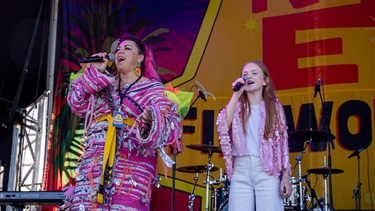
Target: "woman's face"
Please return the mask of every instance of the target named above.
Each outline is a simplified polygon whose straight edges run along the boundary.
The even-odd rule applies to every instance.
[[[137,64],[141,64],[142,60],[144,59],[144,55],[140,55],[138,52],[139,50],[135,42],[128,40],[124,40],[126,41],[121,42],[118,46],[115,53],[115,63],[118,70],[122,72],[123,71],[132,71],[136,68]]]
[[[267,85],[267,79],[264,75],[263,71],[261,70],[259,66],[254,63],[247,63],[243,68],[242,72],[242,76],[244,76],[248,78],[249,79],[246,86],[245,87],[245,91],[250,92],[262,91],[263,87]]]

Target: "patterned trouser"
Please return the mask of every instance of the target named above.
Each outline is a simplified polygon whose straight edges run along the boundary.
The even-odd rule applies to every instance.
[[[105,137],[105,132],[98,131],[90,136],[88,142],[90,147],[86,147],[85,151],[81,158],[81,161],[77,169],[76,185],[72,202],[72,210],[76,211],[97,209],[95,210],[149,210],[151,193],[154,185],[151,184],[154,180],[157,157],[153,156],[144,157],[144,156],[137,156],[135,149],[129,154],[128,148],[122,146],[116,154],[112,174],[106,180],[104,186],[104,204],[91,203],[90,196],[93,190],[98,190],[102,170],[103,156],[105,138],[97,138],[100,137]]]

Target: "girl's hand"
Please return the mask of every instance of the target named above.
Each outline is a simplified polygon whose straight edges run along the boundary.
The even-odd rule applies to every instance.
[[[280,191],[282,199],[283,198],[287,198],[291,196],[292,190],[291,184],[289,178],[283,176],[281,180],[280,187]]]

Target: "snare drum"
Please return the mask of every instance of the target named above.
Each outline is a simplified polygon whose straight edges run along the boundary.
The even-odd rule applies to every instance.
[[[299,182],[299,180],[294,177],[290,177],[290,183],[293,184],[298,184]]]
[[[292,192],[290,197],[282,199],[284,200],[284,207],[298,207],[299,205],[299,196],[300,198],[299,189],[299,185],[292,185]]]
[[[283,199],[284,203],[284,210],[299,210],[300,204],[300,196],[301,198],[300,190],[300,186],[298,185],[293,184],[292,187],[292,192],[290,197],[286,198]],[[306,200],[305,199],[307,195],[307,191],[305,186],[302,186],[302,192],[303,202],[305,203]]]

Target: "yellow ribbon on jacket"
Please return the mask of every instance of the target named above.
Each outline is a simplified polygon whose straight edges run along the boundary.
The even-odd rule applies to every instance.
[[[108,121],[108,128],[107,133],[104,150],[102,169],[102,173],[100,181],[97,199],[98,204],[99,203],[103,203],[104,199],[103,200],[104,188],[104,174],[107,166],[109,167],[110,171],[109,173],[111,173],[114,162],[116,147],[116,127],[113,126],[112,121],[113,123],[113,118],[111,114],[109,114],[100,117],[96,119],[96,122],[104,121]],[[131,118],[124,118],[124,123],[132,127],[135,122],[135,119]]]

